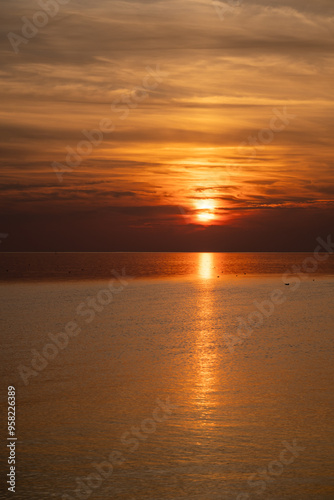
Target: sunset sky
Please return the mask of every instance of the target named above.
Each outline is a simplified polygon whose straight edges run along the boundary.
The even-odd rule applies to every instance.
[[[22,36],[23,17],[43,23],[44,17],[35,15],[44,3],[25,0],[2,0],[1,75],[1,206],[0,233],[9,233],[0,250],[63,251],[209,251],[314,250],[317,236],[328,236],[334,223],[333,117],[333,34],[334,4],[332,0],[243,1],[226,3],[208,0],[119,1],[101,0],[71,0],[63,5],[52,3],[58,12],[33,34],[19,42],[12,34]],[[88,154],[81,154],[80,163],[73,168],[66,164],[67,149],[76,150],[80,141],[88,141],[82,132],[98,129],[101,123],[114,130],[97,134]],[[57,175],[54,166],[62,164],[68,170]]]

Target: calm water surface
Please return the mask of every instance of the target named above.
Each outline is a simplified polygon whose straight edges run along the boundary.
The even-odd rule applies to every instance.
[[[2,309],[1,397],[5,398],[6,386],[15,385],[17,393],[17,492],[13,499],[113,499],[132,500],[221,499],[330,500],[334,499],[333,366],[334,282],[332,257],[312,273],[297,276],[291,272],[293,265],[302,266],[308,254],[147,254],[21,255],[18,266],[14,254],[2,254],[1,270],[8,275],[8,283],[0,284]],[[47,366],[29,377],[25,386],[19,371],[22,367],[31,368],[35,352],[51,354]],[[70,320],[78,325],[80,332],[55,350],[50,347],[52,336],[61,333]],[[105,479],[96,479],[97,465],[108,460],[113,449],[123,457],[110,473],[110,466],[104,464]],[[153,417],[159,404],[168,400],[173,406],[158,423]],[[134,279],[125,278],[122,284],[112,273],[114,269],[121,275],[123,267]],[[282,450],[294,442],[300,447],[294,456]],[[6,452],[2,456],[2,482],[7,471]],[[106,291],[112,276],[114,280],[110,304]],[[0,498],[10,498],[2,487]],[[46,266],[42,276],[38,262]],[[90,485],[83,490],[81,480]],[[241,321],[249,327],[240,328]]]
[[[29,280],[88,280],[107,279],[114,276],[111,271],[125,269],[127,274],[135,278],[180,277],[215,277],[222,274],[229,275],[245,274],[257,275],[282,274],[290,270],[301,268],[302,273],[304,261],[307,270],[313,266],[306,260],[313,257],[313,253],[201,253],[60,253],[0,253],[0,280],[6,281]],[[319,262],[317,267],[312,274],[334,275],[334,255],[330,255],[328,259]]]

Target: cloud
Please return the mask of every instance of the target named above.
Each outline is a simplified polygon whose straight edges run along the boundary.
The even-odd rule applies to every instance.
[[[125,222],[169,225],[180,221],[179,206],[185,206],[190,213],[196,213],[198,201],[209,198],[215,200],[217,213],[231,212],[230,225],[239,220],[238,211],[249,212],[249,218],[257,211],[303,208],[303,211],[330,208],[334,193],[332,87],[334,74],[332,25],[334,17],[333,1],[306,2],[301,0],[248,0],[221,21],[211,2],[204,0],[185,1],[101,0],[95,2],[73,0],[59,9],[59,13],[15,54],[7,38],[7,32],[21,33],[22,16],[32,19],[39,6],[25,0],[2,0],[3,20],[0,47],[0,91],[4,97],[1,112],[0,145],[2,149],[3,198],[0,205],[7,215],[35,218],[40,211],[53,217],[64,213],[87,214],[90,210],[96,215],[102,209]],[[66,147],[76,148],[83,138],[82,131],[96,129],[103,118],[115,121],[115,131],[107,136],[77,168],[64,176],[64,183],[60,186],[51,166],[53,161],[66,162]],[[252,161],[238,149],[241,143],[256,139],[261,130],[268,128],[275,108],[285,107],[297,117],[281,132],[275,134],[271,143],[257,149]],[[115,99],[128,99],[134,88],[142,85],[148,67],[158,66],[167,73],[156,89],[149,92],[147,99],[134,103],[125,121],[110,107]]]

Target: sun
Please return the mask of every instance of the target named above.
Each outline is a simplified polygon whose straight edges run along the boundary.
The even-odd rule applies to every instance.
[[[207,222],[213,219],[214,219],[214,214],[208,212],[202,211],[204,212],[199,213],[197,217],[198,217],[199,220],[203,222]]]
[[[197,212],[197,218],[200,222],[205,223],[209,222],[215,219],[215,214],[214,212],[215,204],[213,200],[205,199],[207,200],[202,200],[198,203],[196,208]]]

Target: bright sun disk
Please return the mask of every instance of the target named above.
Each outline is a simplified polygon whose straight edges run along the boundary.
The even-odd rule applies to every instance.
[[[213,220],[215,217],[214,211],[215,205],[213,200],[202,200],[198,203],[197,208],[198,211],[197,216],[198,220],[202,222],[207,222]]]

